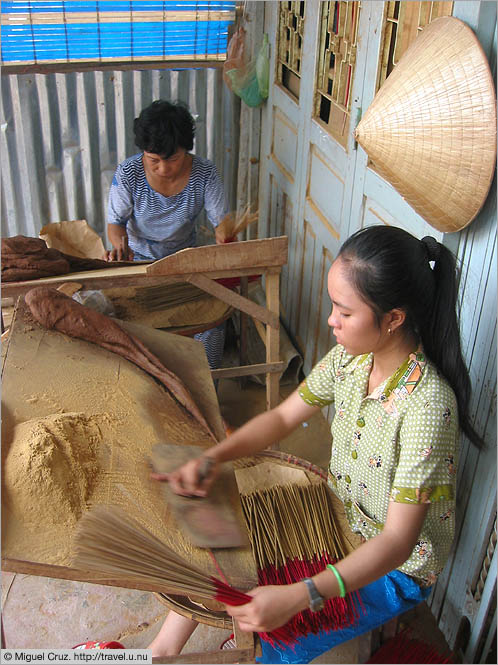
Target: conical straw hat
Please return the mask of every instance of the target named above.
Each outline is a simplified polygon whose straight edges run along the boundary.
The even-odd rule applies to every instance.
[[[474,219],[484,203],[493,178],[496,155],[496,102],[493,81],[486,57],[475,35],[465,23],[453,17],[441,17],[429,24],[405,53],[376,96],[355,131],[355,138],[367,153],[375,168],[430,225],[443,232],[454,232],[462,229]]]

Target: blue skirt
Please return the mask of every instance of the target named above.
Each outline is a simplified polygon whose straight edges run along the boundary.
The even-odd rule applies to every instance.
[[[298,640],[297,644],[283,648],[275,648],[265,641],[261,641],[262,655],[256,662],[268,664],[291,663],[307,663],[334,647],[382,625],[394,617],[411,609],[427,598],[430,594],[432,588],[422,588],[410,577],[399,571],[395,570],[359,590],[365,612],[360,614],[360,618],[355,625],[341,630],[327,632],[323,631],[316,635],[311,634]]]

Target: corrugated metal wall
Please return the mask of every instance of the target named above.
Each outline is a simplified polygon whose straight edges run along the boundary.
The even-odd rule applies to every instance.
[[[200,68],[177,70],[105,71],[79,73],[2,75],[1,159],[1,231],[3,236],[23,235],[36,237],[45,223],[84,218],[104,239],[108,191],[117,163],[139,151],[134,144],[132,122],[143,108],[156,99],[180,100],[187,103],[197,123],[194,152],[215,162],[225,183],[225,188],[230,205],[235,204],[238,155],[238,121],[239,107],[223,82],[221,68]]]

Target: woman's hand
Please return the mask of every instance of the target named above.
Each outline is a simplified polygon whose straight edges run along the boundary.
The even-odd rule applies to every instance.
[[[205,496],[219,472],[219,464],[253,455],[278,441],[282,440],[301,423],[307,420],[320,410],[318,406],[310,406],[303,401],[296,390],[280,404],[272,410],[259,414],[232,433],[225,440],[210,448],[200,457],[191,460],[173,472],[165,474],[153,474],[152,478],[168,481],[175,493],[185,496]],[[201,465],[205,462],[206,458],[210,459],[211,468],[204,473]]]
[[[113,247],[111,251],[106,251],[103,258],[109,262],[116,261],[133,261],[134,257],[134,252],[128,248],[128,237],[125,228],[115,224],[108,224],[108,237]]]
[[[184,496],[197,496],[202,497],[206,496],[219,471],[219,465],[213,456],[203,455],[186,463],[171,473],[151,473],[151,478],[162,481],[167,481],[170,485],[171,489],[177,494]]]
[[[257,587],[247,593],[254,598],[251,602],[238,606],[226,605],[226,611],[238,621],[241,630],[251,632],[270,632],[284,625],[297,613],[309,607],[309,597],[307,589],[303,581],[294,584],[277,586],[272,585]]]
[[[111,250],[104,253],[103,259],[110,262],[117,261],[134,261],[134,255],[133,251],[129,248],[125,251],[121,248],[114,248]]]
[[[228,236],[222,225],[215,228],[215,236],[216,244],[222,244],[229,243],[237,241],[237,237],[232,235],[233,236]]]

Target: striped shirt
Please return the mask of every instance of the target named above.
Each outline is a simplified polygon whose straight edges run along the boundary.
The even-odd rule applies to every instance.
[[[146,178],[141,153],[125,160],[117,167],[109,193],[108,222],[126,227],[130,249],[142,259],[157,260],[185,248],[195,246],[196,242],[195,220],[204,208],[211,224],[216,227],[228,210],[222,183],[214,164],[206,159],[193,155],[191,174],[186,187],[178,194],[171,196],[165,196],[151,188]]]

